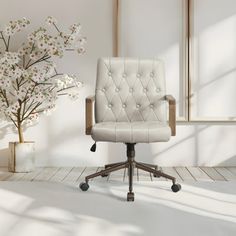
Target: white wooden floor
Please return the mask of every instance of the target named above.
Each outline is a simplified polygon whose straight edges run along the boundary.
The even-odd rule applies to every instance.
[[[83,181],[85,176],[98,171],[102,169],[102,167],[59,167],[61,168],[53,167],[37,168],[34,172],[26,173],[14,173],[8,172],[7,168],[0,167],[0,181],[38,181],[59,182],[71,184],[75,184],[76,185]],[[170,175],[175,176],[178,182],[191,181],[225,181],[236,180],[236,167],[171,167],[159,167],[163,172]],[[167,180],[164,178],[153,178],[150,174],[140,170],[135,169],[135,174],[134,181],[160,181]],[[107,182],[112,180],[127,181],[127,170],[125,169],[111,173],[110,176],[106,177]]]

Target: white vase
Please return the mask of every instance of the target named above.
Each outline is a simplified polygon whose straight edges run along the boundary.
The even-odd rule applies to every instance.
[[[16,142],[10,142],[9,144],[10,154],[8,164],[8,168],[10,172],[30,172],[34,170],[35,166],[35,143],[33,142],[26,142],[22,143]]]

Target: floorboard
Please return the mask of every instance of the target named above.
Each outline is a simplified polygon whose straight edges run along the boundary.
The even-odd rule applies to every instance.
[[[208,181],[213,182],[213,180],[202,170],[198,167],[187,167],[188,170],[196,180],[197,181]]]
[[[41,173],[33,178],[32,177],[32,181],[49,181],[56,173],[60,168],[54,167],[45,167],[47,168],[42,168],[44,169],[40,172]]]
[[[84,171],[85,169],[85,167],[73,167],[69,173],[68,174],[62,181],[64,183],[71,184],[75,184],[78,180]]]
[[[7,178],[6,177],[6,181],[18,181],[26,175],[28,173],[15,173],[11,175]]]
[[[79,177],[76,182],[78,182],[80,185],[80,183],[85,181],[85,177],[89,175],[97,172],[99,168],[100,167],[86,167],[82,173]],[[95,179],[91,179],[88,181],[92,181]],[[102,178],[100,177],[95,177],[98,178]]]
[[[8,172],[8,168],[2,167],[0,169],[0,181],[39,181],[60,182],[74,185],[78,185],[79,183],[84,181],[85,176],[92,174],[104,169],[104,167],[52,167],[36,168],[36,170],[32,172],[26,173],[14,173]],[[177,182],[188,181],[207,181],[211,182],[216,181],[227,181],[236,180],[236,167],[158,167],[161,171],[176,178]],[[168,180],[165,178],[155,178],[149,173],[136,168],[134,170],[134,181],[162,181]],[[127,169],[122,169],[117,171],[113,172],[107,177],[102,178],[108,181],[122,181],[128,182],[128,173]],[[96,178],[89,180],[94,181],[101,179],[101,176]]]
[[[215,167],[215,170],[220,174],[227,180],[229,181],[232,180],[236,180],[236,175],[235,175],[227,169],[223,167]]]
[[[175,169],[180,176],[183,181],[195,181],[196,179],[191,174],[186,167],[175,167]]]
[[[236,167],[226,167],[228,170],[236,176]]]
[[[213,168],[211,167],[201,167],[201,168],[212,180],[217,181],[225,181],[226,179],[219,173]]]
[[[72,168],[73,167],[62,167],[55,173],[56,174],[52,176],[50,181],[58,182],[62,182],[65,177],[71,172]]]
[[[173,167],[162,167],[162,171],[167,174],[171,176],[174,176],[176,178],[177,182],[179,182],[183,181],[183,180],[177,172]]]
[[[33,179],[34,179],[42,172],[44,168],[37,168],[35,171],[27,173],[21,178],[18,180],[23,181],[33,181]]]
[[[1,173],[0,174],[0,181],[4,181],[13,175],[13,173],[9,172],[3,172]]]

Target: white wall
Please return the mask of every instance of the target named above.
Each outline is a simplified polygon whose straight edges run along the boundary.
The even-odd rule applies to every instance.
[[[194,18],[193,37],[194,69],[191,95],[192,93],[192,104],[191,115],[194,119],[203,118],[224,119],[236,120],[236,108],[235,104],[236,96],[235,90],[236,86],[236,8],[236,0],[206,0],[202,1],[194,0]],[[213,14],[209,14],[209,12],[214,12]]]
[[[39,124],[28,129],[25,135],[27,140],[35,140],[37,145],[37,166],[84,166],[82,165],[94,166],[101,165],[107,162],[118,161],[125,158],[125,146],[122,144],[110,144],[104,143],[98,144],[96,153],[91,153],[89,150],[93,142],[90,137],[84,135],[84,98],[88,95],[92,94],[94,90],[97,58],[101,56],[111,56],[113,47],[112,24],[112,0],[70,0],[66,1],[50,0],[33,0],[1,0],[0,17],[0,22],[1,26],[9,20],[25,16],[31,19],[35,26],[42,22],[45,17],[49,15],[54,15],[64,25],[68,25],[76,21],[82,22],[84,34],[88,37],[87,52],[85,55],[79,58],[77,56],[67,56],[60,64],[61,69],[75,74],[79,74],[81,79],[85,82],[85,86],[81,91],[80,100],[74,103],[66,99],[61,99],[58,103],[58,108],[52,116],[42,118]],[[172,138],[170,142],[157,144],[145,145],[137,144],[137,159],[150,162],[154,162],[164,166],[173,165],[177,166],[186,165],[236,165],[236,125],[215,125],[211,124],[193,125],[178,125],[177,130],[177,136]],[[17,140],[17,136],[13,134],[6,124],[0,122],[0,165],[7,165],[7,158],[8,154],[7,147],[9,141]]]
[[[175,97],[177,102],[177,107],[176,112],[178,117],[185,117],[185,108],[185,77],[183,68],[184,60],[184,51],[185,29],[183,28],[184,16],[184,4],[183,0],[123,0],[119,0],[119,55],[122,56],[141,57],[148,58],[159,58],[165,62],[166,76],[167,92]]]

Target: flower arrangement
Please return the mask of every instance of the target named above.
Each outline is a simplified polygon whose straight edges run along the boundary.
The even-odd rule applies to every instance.
[[[0,32],[0,54],[0,114],[7,122],[12,122],[17,129],[20,143],[24,143],[23,129],[39,119],[40,113],[49,114],[55,109],[56,101],[60,96],[67,95],[73,99],[78,98],[78,90],[83,84],[74,76],[57,72],[56,65],[53,61],[56,58],[62,58],[66,51],[77,51],[79,55],[84,54],[85,52],[84,44],[86,43],[86,38],[81,36],[81,24],[76,24],[70,25],[68,33],[62,31],[57,24],[57,20],[50,16],[45,20],[49,27],[40,27],[28,35],[27,40],[21,45],[17,51],[11,51],[11,38],[28,26],[31,22],[25,18],[14,21],[10,21],[8,25]]]

